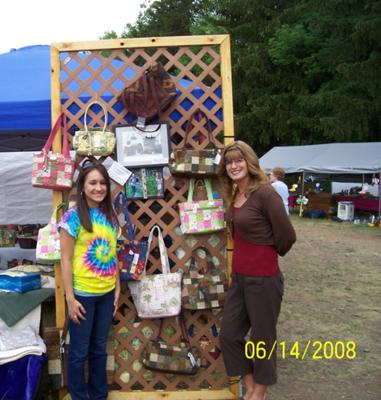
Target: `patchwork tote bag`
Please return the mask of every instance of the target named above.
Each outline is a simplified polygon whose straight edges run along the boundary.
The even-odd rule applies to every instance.
[[[189,184],[188,195],[187,202],[179,202],[180,228],[183,234],[200,234],[216,232],[224,229],[226,225],[225,220],[225,215],[223,199],[214,199],[210,179],[204,179],[202,180],[205,186],[207,194],[207,200],[193,200],[195,181],[193,177]]]
[[[146,369],[159,372],[186,375],[193,375],[197,373],[200,365],[200,359],[197,357],[196,352],[191,346],[187,332],[184,318],[182,313],[178,316],[181,332],[180,343],[176,345],[169,344],[164,341],[161,335],[164,320],[161,318],[159,332],[156,338],[157,339],[149,340],[145,348],[142,353],[142,363]]]
[[[32,186],[34,187],[50,189],[60,191],[70,190],[72,186],[72,180],[75,169],[75,160],[71,158],[70,154],[67,128],[66,115],[62,112],[58,117],[50,133],[46,143],[41,152],[34,155],[32,159]],[[60,128],[63,128],[62,142],[62,154],[58,153],[52,153],[51,149],[54,139]]]
[[[62,203],[54,209],[49,222],[45,227],[39,229],[38,233],[36,251],[36,261],[41,264],[52,264],[60,261],[61,257],[60,246],[60,237],[58,228],[57,217],[58,213],[60,209],[67,210],[67,203]]]
[[[150,249],[154,232],[158,231],[158,240],[162,273],[146,275],[146,268],[149,252],[147,254],[144,267],[143,276],[140,281],[128,282],[128,286],[139,317],[143,319],[146,318],[160,318],[164,317],[175,316],[179,314],[181,309],[181,286],[182,272],[171,272],[167,252],[160,228],[157,224],[150,231],[148,242],[148,249]]]
[[[227,284],[226,273],[224,269],[220,268],[214,264],[212,255],[206,247],[200,247],[196,250],[204,250],[207,268],[199,268],[193,255],[190,262],[189,272],[184,273],[182,283],[182,306],[186,309],[195,310],[199,310],[215,308],[219,308],[223,306]]]
[[[117,239],[117,256],[120,268],[120,281],[129,281],[141,279],[143,275],[145,262],[148,248],[148,243],[147,239],[137,240],[136,241],[134,228],[131,222],[128,210],[128,202],[125,193],[121,192],[116,196],[114,204],[115,210],[118,216],[119,222],[122,226],[121,215],[123,213],[124,222],[127,227],[127,239]],[[120,210],[121,206],[123,211]]]
[[[220,160],[220,154],[221,150],[218,148],[212,132],[209,119],[205,113],[199,109],[197,109],[188,121],[185,135],[182,147],[175,149],[171,154],[169,162],[169,168],[172,175],[183,175],[201,177],[216,175],[216,170]],[[196,121],[196,116],[198,116],[198,123],[206,118],[207,138],[208,142],[207,147],[200,149],[194,149],[190,148],[189,138],[192,127],[192,122]],[[202,134],[199,131],[199,141]]]
[[[97,101],[93,101],[87,105],[84,116],[84,129],[76,131],[73,140],[73,147],[79,155],[94,156],[106,156],[113,153],[116,143],[115,135],[113,132],[106,130],[108,121],[108,114],[106,109],[103,104]],[[89,128],[87,124],[87,118],[89,109],[95,105],[99,105],[104,113],[104,124],[103,128]]]
[[[118,100],[124,105],[128,112],[146,119],[150,119],[168,107],[176,97],[176,86],[170,75],[166,71],[161,63],[154,62],[151,66],[142,73],[138,79],[128,86],[124,88],[118,97]]]

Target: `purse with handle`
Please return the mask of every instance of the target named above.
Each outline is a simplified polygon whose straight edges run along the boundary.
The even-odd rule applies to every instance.
[[[49,222],[45,227],[39,229],[38,233],[36,251],[36,262],[43,264],[52,264],[60,261],[61,257],[60,246],[60,238],[57,221],[57,214],[61,208],[65,210],[67,207],[67,203],[61,203],[54,209]]]
[[[66,115],[62,112],[58,117],[50,133],[47,141],[42,150],[42,152],[34,155],[32,161],[32,187],[44,188],[61,191],[70,190],[72,186],[72,181],[75,168],[75,160],[71,158],[69,148]],[[64,128],[62,137],[63,141],[62,150],[62,154],[56,153],[51,153],[51,149],[53,141],[60,127]]]
[[[140,281],[128,282],[128,286],[139,317],[142,318],[160,318],[164,317],[175,316],[179,314],[181,309],[181,284],[182,272],[171,272],[167,252],[160,228],[157,224],[150,231],[148,242],[148,249],[150,249],[154,232],[158,231],[158,240],[162,273],[146,275],[146,266],[148,259],[149,252],[147,252],[144,268],[143,275]]]
[[[118,239],[117,244],[117,256],[120,268],[120,277],[121,281],[129,281],[141,279],[143,275],[145,262],[148,249],[148,241],[144,239],[137,241],[135,238],[135,233],[129,216],[127,199],[125,193],[121,192],[116,196],[114,205],[120,224],[122,219],[118,217],[121,215],[120,207],[122,205],[124,221],[127,226],[127,233],[128,237],[124,240],[122,239]]]
[[[195,255],[192,255],[188,272],[184,273],[182,283],[182,306],[186,309],[195,310],[199,310],[215,308],[219,308],[223,306],[227,284],[226,271],[216,266],[212,256],[208,249],[204,247],[200,247],[196,250],[202,250],[205,254],[206,268],[200,268],[196,263]]]
[[[225,228],[225,216],[223,199],[214,199],[210,179],[204,179],[202,180],[205,186],[207,194],[207,200],[193,200],[195,181],[194,177],[189,182],[188,196],[187,201],[179,203],[179,211],[181,223],[180,228],[183,234],[201,234],[214,232],[222,230]]]
[[[117,99],[124,105],[128,112],[144,118],[148,119],[153,117],[169,106],[176,96],[176,87],[174,82],[161,63],[154,62],[149,68],[145,70],[137,80],[130,85],[123,89]]]
[[[192,115],[188,122],[182,147],[176,149],[170,154],[169,167],[172,175],[184,175],[196,177],[203,177],[216,175],[216,169],[218,165],[220,157],[220,151],[217,147],[214,137],[212,133],[209,119],[205,113],[198,108]],[[199,120],[206,119],[206,124],[208,135],[207,139],[209,147],[202,149],[195,149],[189,148],[189,138],[192,125],[192,121],[196,120],[197,115]]]
[[[113,132],[106,130],[108,121],[108,114],[106,109],[103,104],[97,101],[92,101],[87,105],[84,116],[84,129],[76,131],[73,140],[73,147],[79,155],[94,156],[106,156],[112,154],[114,150],[116,142],[115,134]],[[87,125],[87,116],[89,109],[94,105],[98,105],[101,107],[104,114],[104,124],[103,128],[89,128]]]
[[[163,318],[161,319],[159,331],[155,340],[149,340],[142,354],[142,363],[146,369],[159,372],[186,375],[193,375],[198,372],[200,361],[190,343],[183,314],[181,313],[178,317],[181,332],[180,343],[177,345],[172,345],[165,342],[162,337]]]

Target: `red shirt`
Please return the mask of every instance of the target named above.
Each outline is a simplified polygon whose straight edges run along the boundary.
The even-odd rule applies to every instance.
[[[234,243],[234,248],[232,262],[232,270],[237,273],[254,276],[272,276],[280,273],[278,262],[278,256],[274,246],[268,245],[260,245],[251,243],[242,238],[239,234],[237,229],[234,229],[233,237]],[[232,206],[233,215],[240,209]]]

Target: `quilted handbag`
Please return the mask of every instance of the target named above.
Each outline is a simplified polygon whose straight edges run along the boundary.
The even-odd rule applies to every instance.
[[[106,156],[112,154],[114,150],[116,142],[115,134],[113,132],[106,130],[108,119],[108,114],[104,105],[97,101],[92,101],[86,108],[84,118],[84,130],[80,130],[76,131],[73,140],[73,147],[79,155]],[[101,107],[105,116],[104,119],[104,124],[103,128],[88,128],[87,123],[87,115],[90,107],[97,104]]]
[[[32,161],[32,186],[36,187],[62,191],[71,189],[72,185],[72,180],[75,169],[75,160],[71,158],[69,149],[67,127],[65,114],[61,113],[55,123],[50,133],[47,141],[42,150],[42,152],[34,155]],[[50,152],[53,141],[60,127],[63,127],[63,139],[62,154]]]
[[[148,248],[148,241],[145,239],[139,241],[135,240],[135,233],[128,212],[128,205],[125,193],[121,192],[116,196],[114,207],[115,205],[115,210],[118,216],[119,222],[122,226],[120,207],[121,205],[123,209],[124,222],[127,226],[127,230],[128,238],[124,240],[118,238],[117,245],[117,255],[120,268],[121,266],[120,275],[120,280],[123,281],[139,280],[142,276],[144,271],[144,266]]]
[[[159,331],[157,338],[153,340],[149,340],[145,348],[142,353],[142,363],[146,369],[167,373],[187,375],[192,375],[196,374],[199,368],[200,361],[191,347],[184,320],[182,314],[179,315],[179,323],[181,330],[181,343],[178,345],[171,345],[166,343],[161,337],[163,322],[161,319]]]
[[[124,105],[128,112],[147,119],[152,118],[167,107],[176,98],[176,87],[174,82],[170,76],[165,70],[162,64],[155,62],[152,66],[145,70],[137,80],[123,90],[118,97],[118,100]]]
[[[193,114],[188,122],[185,136],[182,147],[176,149],[171,153],[169,163],[169,169],[173,175],[183,175],[203,177],[216,175],[216,171],[220,158],[220,150],[218,149],[210,127],[210,122],[206,114],[198,108]],[[195,149],[189,148],[189,137],[192,125],[192,121],[196,119],[196,114],[200,122],[204,117],[207,121],[208,143],[209,148],[199,149]]]
[[[166,249],[159,226],[155,225],[150,232],[148,242],[148,248],[150,248],[154,231],[158,231],[158,240],[161,264],[162,272],[158,274],[146,275],[146,266],[148,259],[148,251],[145,262],[143,276],[140,281],[128,282],[128,286],[139,317],[143,319],[146,318],[160,318],[164,317],[175,316],[179,314],[181,309],[181,286],[182,272],[171,272],[167,253]]]
[[[36,255],[36,261],[41,264],[52,264],[60,261],[61,257],[60,250],[60,238],[57,221],[57,216],[58,212],[61,208],[66,209],[67,207],[66,203],[62,203],[54,209],[49,222],[45,227],[39,229],[37,238]]]
[[[207,268],[205,269],[198,268],[194,255],[192,256],[190,264],[189,271],[183,275],[182,286],[182,306],[186,309],[195,310],[199,310],[215,308],[219,308],[223,306],[227,282],[225,270],[220,269],[214,264],[212,255],[210,253],[205,247],[198,247],[206,253]]]
[[[188,196],[187,201],[179,203],[179,211],[181,223],[180,228],[183,234],[201,234],[214,232],[222,230],[226,227],[223,199],[213,199],[211,184],[210,179],[203,179],[207,194],[207,200],[193,200],[194,187],[196,179],[192,178],[189,183]]]

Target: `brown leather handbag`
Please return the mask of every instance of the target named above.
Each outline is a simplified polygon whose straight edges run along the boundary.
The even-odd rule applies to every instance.
[[[162,64],[155,62],[146,70],[142,74],[135,82],[123,89],[117,99],[124,105],[128,112],[144,118],[149,119],[158,114],[169,106],[176,96],[176,87],[174,82],[170,76],[165,70]]]

